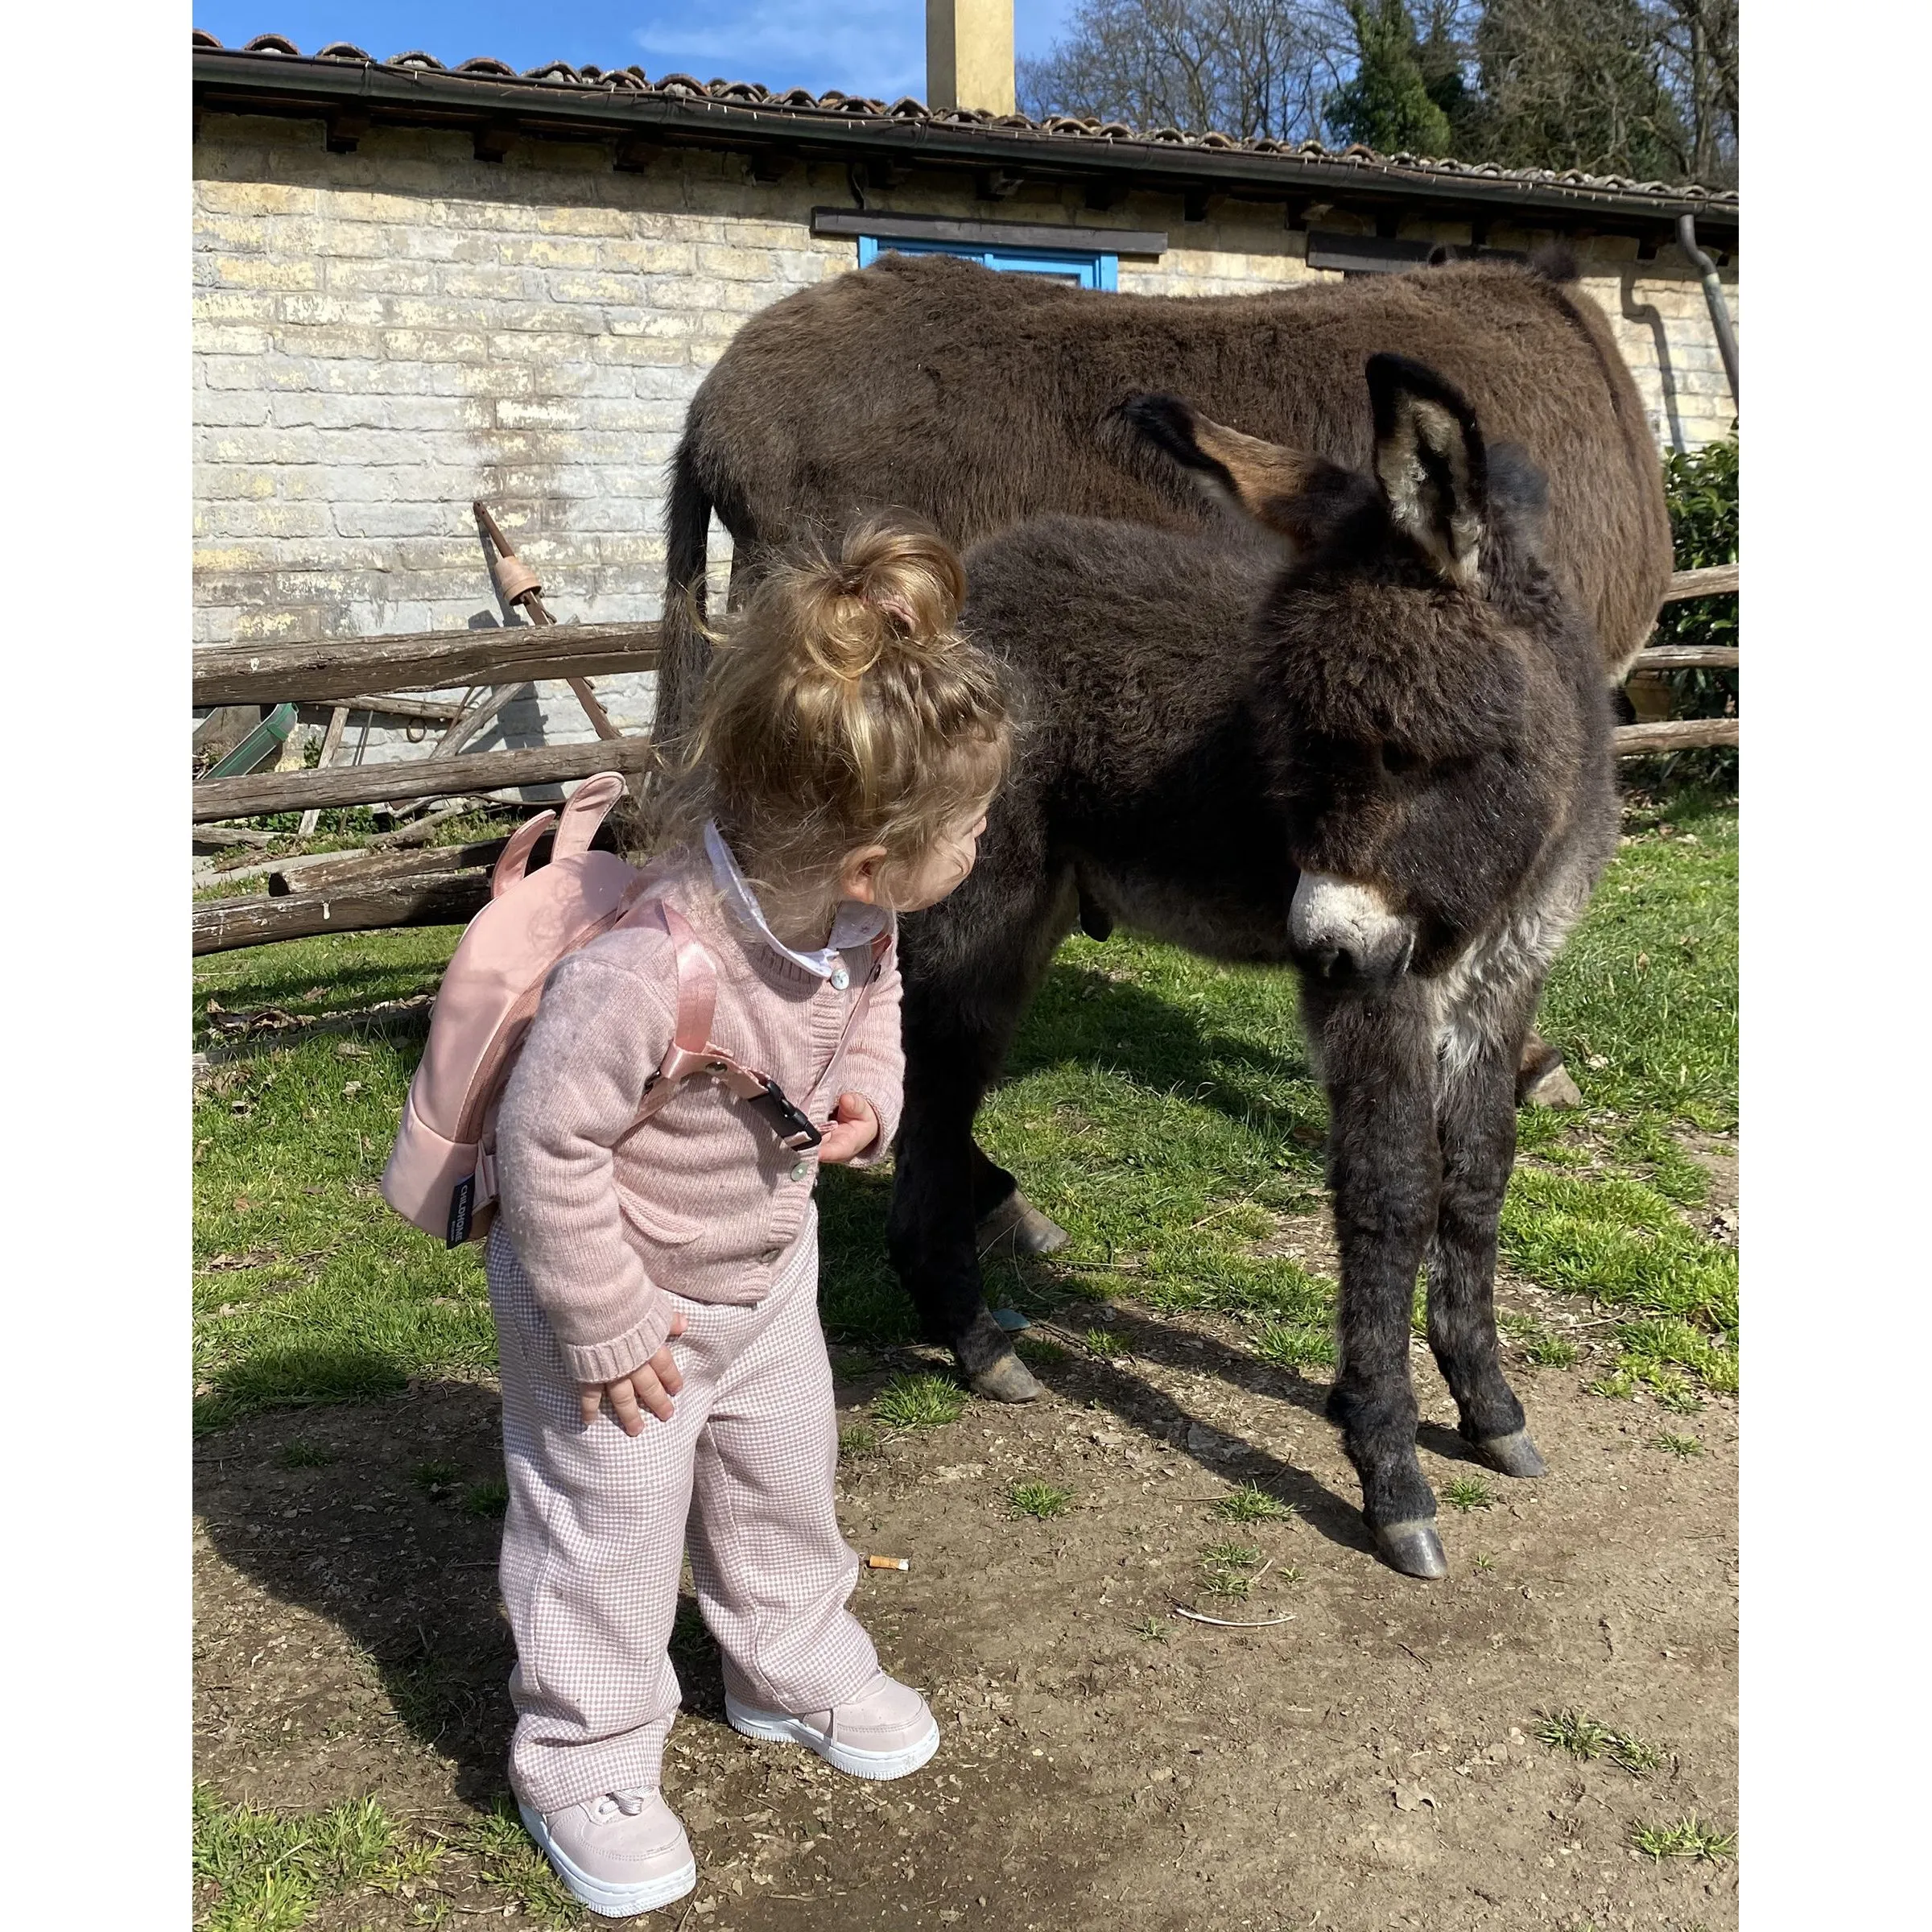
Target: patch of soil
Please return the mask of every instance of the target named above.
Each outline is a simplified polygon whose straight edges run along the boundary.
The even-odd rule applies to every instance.
[[[1434,1585],[1399,1578],[1373,1556],[1319,1383],[1256,1363],[1216,1318],[1150,1316],[1117,1302],[1109,1325],[1129,1353],[1102,1360],[1075,1339],[1106,1311],[1073,1307],[1038,1331],[1066,1354],[1037,1368],[1051,1393],[1023,1410],[973,1402],[952,1426],[895,1437],[843,1472],[843,1520],[859,1550],[910,1557],[910,1572],[863,1572],[854,1601],[890,1670],[925,1690],[946,1732],[939,1757],[911,1779],[877,1787],[840,1777],[800,1750],[752,1744],[724,1727],[715,1653],[687,1616],[675,1649],[687,1702],[667,1755],[666,1786],[699,1852],[698,1893],[645,1923],[709,1932],[866,1928],[1707,1928],[1736,1924],[1735,1866],[1653,1863],[1627,1847],[1633,1822],[1736,1822],[1736,1404],[1719,1397],[1692,1419],[1583,1393],[1596,1368],[1511,1369],[1552,1473],[1513,1484],[1468,1462],[1426,1350],[1415,1350],[1423,1467],[1435,1485],[1480,1475],[1495,1503],[1442,1516],[1452,1575]],[[494,1397],[488,1385],[437,1384],[384,1404],[258,1418],[207,1439],[198,1451],[197,1771],[222,1797],[306,1810],[373,1791],[401,1821],[453,1835],[502,1792],[510,1645],[496,1603],[493,1520],[470,1488],[500,1475]],[[361,1894],[324,1903],[312,1923],[328,1929],[435,1923],[436,1910],[505,1919],[510,1895],[455,1858],[414,1900]],[[1535,1740],[1536,1715],[1570,1706],[1661,1747],[1662,1765],[1641,1782],[1603,1760],[1578,1765]],[[1230,1539],[1258,1549],[1267,1564],[1247,1600],[1204,1594],[1202,1551]],[[1290,1521],[1229,1525],[1212,1505],[1246,1480],[1296,1506]],[[1045,1521],[1012,1516],[1010,1485],[1032,1478],[1071,1490],[1070,1513]],[[1505,1305],[1575,1334],[1570,1302],[1511,1282]],[[1258,1629],[1220,1629],[1178,1618],[1176,1603],[1228,1619],[1289,1619]],[[871,1381],[841,1384],[842,1421],[861,1421]],[[1665,1428],[1702,1439],[1688,1460],[1652,1445]],[[291,1468],[280,1457],[293,1440],[336,1459]],[[1285,1234],[1324,1265],[1316,1227]]]

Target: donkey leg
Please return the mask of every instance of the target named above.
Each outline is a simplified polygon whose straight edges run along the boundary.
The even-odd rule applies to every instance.
[[[946,1042],[941,1029],[920,1025],[910,998],[906,1009],[906,1099],[895,1150],[894,1184],[888,1222],[889,1249],[894,1268],[917,1307],[926,1337],[948,1347],[976,1392],[1011,1402],[1031,1399],[1040,1390],[984,1302],[972,1213],[973,1144],[970,1129],[984,1084],[965,1071],[957,1041]]]
[[[1443,1182],[1436,1228],[1428,1252],[1428,1331],[1432,1352],[1459,1407],[1459,1432],[1488,1465],[1512,1477],[1541,1476],[1546,1465],[1526,1431],[1523,1409],[1502,1371],[1494,1307],[1498,1220],[1516,1150],[1513,1042],[1479,1047],[1474,1062],[1445,1077],[1438,1102],[1438,1129],[1442,1153]]]
[[[1069,1235],[1029,1201],[1018,1187],[1016,1177],[993,1162],[975,1141],[972,1150],[973,1205],[976,1221],[975,1243],[980,1258],[1015,1254],[1042,1255],[1055,1252],[1067,1244]]]
[[[1340,1358],[1326,1409],[1362,1482],[1365,1517],[1384,1558],[1402,1573],[1427,1579],[1447,1575],[1447,1563],[1435,1525],[1436,1501],[1423,1477],[1414,1447],[1418,1413],[1410,1374],[1409,1343],[1414,1286],[1436,1215],[1441,1167],[1433,1104],[1434,1044],[1412,989],[1400,987],[1385,999],[1338,1001],[1319,1017],[1322,1055],[1331,1112],[1329,1173],[1341,1264]]]

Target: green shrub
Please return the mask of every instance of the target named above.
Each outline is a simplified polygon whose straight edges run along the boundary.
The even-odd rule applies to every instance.
[[[1664,459],[1665,485],[1673,534],[1675,567],[1679,572],[1737,562],[1739,555],[1739,444],[1734,433],[1693,453],[1673,452]],[[1739,597],[1729,594],[1666,605],[1661,613],[1652,642],[1657,646],[1737,646]],[[1665,674],[1673,689],[1673,715],[1687,719],[1736,715],[1739,708],[1739,672],[1731,670],[1695,668]],[[1710,748],[1663,761],[1673,783],[1695,780],[1728,791],[1736,785],[1738,753],[1732,748]]]

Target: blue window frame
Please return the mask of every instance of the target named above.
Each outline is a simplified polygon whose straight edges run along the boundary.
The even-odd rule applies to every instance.
[[[858,266],[862,268],[872,265],[883,252],[947,254],[975,262],[994,270],[1042,275],[1086,288],[1109,291],[1117,291],[1117,255],[1081,250],[1052,251],[1005,246],[981,246],[964,242],[894,238],[885,240],[862,234],[859,238]]]

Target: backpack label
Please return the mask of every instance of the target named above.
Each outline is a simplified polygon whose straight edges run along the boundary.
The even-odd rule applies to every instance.
[[[464,1245],[469,1239],[473,1218],[476,1181],[473,1174],[460,1181],[452,1192],[448,1223],[447,1246],[452,1249]]]

